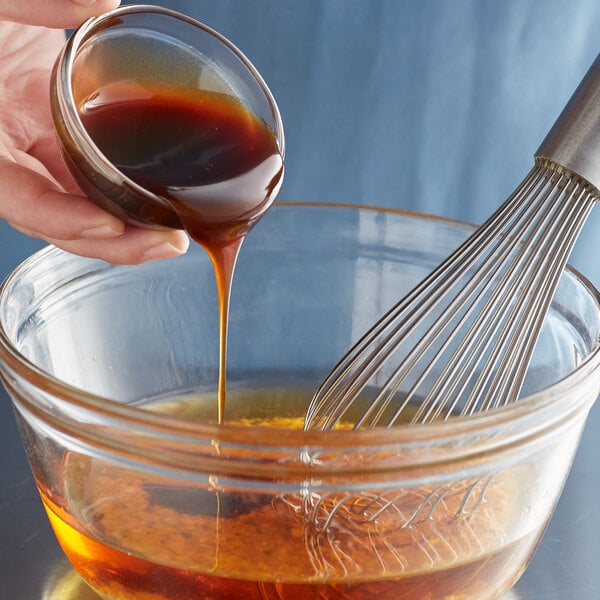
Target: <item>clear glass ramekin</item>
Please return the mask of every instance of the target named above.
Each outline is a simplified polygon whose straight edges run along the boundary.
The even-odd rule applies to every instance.
[[[598,293],[574,270],[564,273],[529,371],[526,397],[513,405],[481,415],[421,426],[364,431],[303,432],[302,415],[316,385],[362,331],[470,234],[471,226],[438,218],[378,208],[337,205],[279,203],[258,224],[243,246],[233,286],[229,348],[228,393],[224,425],[217,425],[218,318],[212,264],[198,246],[180,258],[130,267],[112,265],[47,248],[20,265],[0,288],[0,374],[11,397],[29,461],[56,536],[77,572],[106,599],[183,600],[202,598],[253,599],[499,599],[526,568],[561,493],[589,410],[600,391],[600,307]]]
[[[274,98],[263,78],[246,56],[229,40],[208,26],[184,14],[160,6],[127,4],[87,20],[69,38],[55,64],[50,87],[50,101],[59,147],[67,166],[81,188],[89,198],[124,221],[151,228],[183,228],[181,220],[168,198],[137,183],[109,160],[84,126],[80,113],[86,103],[114,102],[118,99],[149,98],[159,90],[175,95],[190,95],[200,102],[196,95],[199,91],[222,95],[238,102],[251,114],[267,125],[275,137],[281,158],[285,153],[284,131],[280,113]],[[271,193],[276,196],[277,185]]]

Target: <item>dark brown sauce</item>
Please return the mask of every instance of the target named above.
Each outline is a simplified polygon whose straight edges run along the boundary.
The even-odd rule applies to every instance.
[[[184,91],[119,84],[114,84],[89,96],[80,108],[80,115],[85,128],[104,155],[123,173],[142,187],[168,202],[173,207],[190,236],[205,248],[214,266],[219,300],[220,324],[219,421],[224,419],[226,388],[227,327],[231,286],[235,264],[244,237],[273,201],[283,175],[283,161],[277,138],[271,129],[233,97],[223,93],[204,91]]]

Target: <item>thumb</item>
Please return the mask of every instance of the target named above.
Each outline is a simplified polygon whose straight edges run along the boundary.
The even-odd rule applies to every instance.
[[[120,0],[22,0],[18,2],[11,0],[0,0],[0,20],[7,20],[23,24],[59,28],[72,28],[77,26],[86,19],[115,8],[120,4]]]

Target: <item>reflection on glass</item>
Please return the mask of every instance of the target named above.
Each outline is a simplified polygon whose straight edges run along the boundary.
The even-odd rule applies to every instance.
[[[53,571],[46,584],[43,593],[42,600],[102,600],[100,596],[93,591],[68,564],[64,563]]]
[[[101,596],[95,593],[79,576],[73,569],[66,565],[61,565],[61,568],[54,572],[52,576],[49,580],[45,588],[42,600],[102,600]],[[515,590],[510,590],[501,600],[525,600],[521,594]]]

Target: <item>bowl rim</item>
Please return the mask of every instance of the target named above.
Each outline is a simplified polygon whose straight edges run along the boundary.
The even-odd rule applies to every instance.
[[[311,446],[334,450],[347,447],[394,448],[399,446],[426,447],[433,442],[437,445],[440,440],[463,447],[466,436],[486,437],[486,430],[502,430],[502,442],[490,440],[492,446],[509,444],[567,421],[569,415],[591,407],[590,399],[571,398],[568,392],[600,368],[600,342],[574,370],[552,384],[524,398],[513,404],[457,419],[403,427],[369,429],[352,431],[344,430],[322,432],[228,424],[190,422],[178,417],[163,415],[80,390],[55,378],[36,366],[13,346],[2,322],[0,322],[0,380],[14,379],[10,371],[64,405],[89,411],[123,427],[131,427],[147,435],[172,440],[179,437],[186,442],[196,442],[200,440],[217,440],[237,446],[260,446],[270,448]],[[397,208],[351,203],[300,201],[276,201],[272,206],[281,208],[290,207],[336,208],[389,213],[415,219],[452,225],[468,232],[475,229],[474,225],[460,220]],[[31,264],[55,253],[69,254],[53,246],[46,246],[23,261],[0,283],[0,306],[9,285]],[[600,309],[600,293],[591,282],[568,264],[566,269],[587,291]],[[522,431],[507,431],[508,425],[527,420],[529,427]],[[473,449],[473,454],[489,451],[489,445],[483,443]],[[74,260],[98,261],[73,255]],[[547,416],[546,420],[539,418],[542,414]]]

